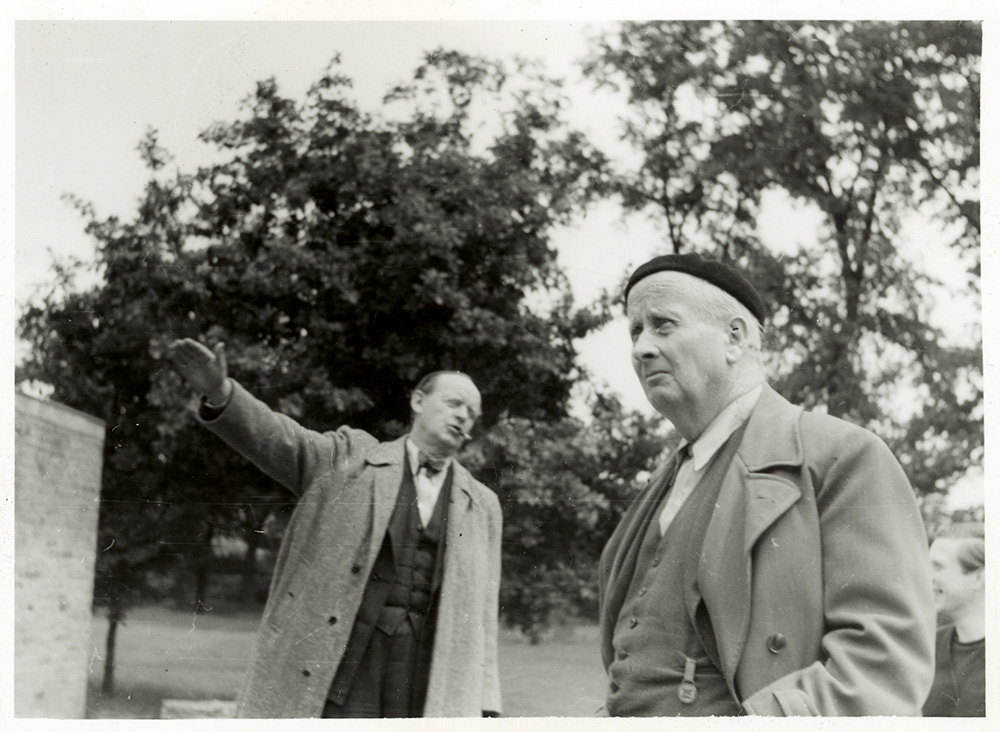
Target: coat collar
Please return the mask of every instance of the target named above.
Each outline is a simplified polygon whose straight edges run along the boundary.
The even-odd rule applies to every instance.
[[[801,437],[798,426],[798,419],[802,409],[790,403],[765,384],[759,400],[749,418],[746,432],[737,453],[749,472],[757,472],[780,466],[793,467],[803,464],[803,451]]]
[[[770,472],[773,468],[802,466],[804,454],[798,419],[801,409],[792,405],[766,385],[747,423],[743,437],[723,480],[716,509],[706,532],[698,575],[701,593],[709,612],[717,641],[722,669],[731,687],[745,642],[750,619],[753,546],[764,532],[801,498],[801,489],[795,484]]]
[[[392,499],[395,500],[395,490],[400,484],[406,454],[405,441],[409,437],[408,433],[392,441],[379,443],[365,459],[367,464],[376,467],[385,467],[391,469],[378,472],[379,477],[376,481],[376,499],[380,498],[380,488],[383,490],[392,489]],[[473,479],[470,474],[456,459],[452,459],[451,468],[453,472],[452,483],[452,502],[456,496],[455,489],[459,490],[466,495],[469,501],[474,505],[480,505],[471,489]]]

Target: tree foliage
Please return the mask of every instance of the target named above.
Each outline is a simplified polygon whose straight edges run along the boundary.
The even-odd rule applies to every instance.
[[[171,170],[172,159],[151,130],[138,146],[151,177],[132,219],[100,218],[89,203],[73,198],[96,245],[97,286],[79,289],[71,278],[88,264],[66,265],[52,288],[24,307],[19,334],[32,348],[17,376],[51,385],[54,399],[102,418],[108,423],[99,535],[97,598],[120,614],[151,585],[144,580],[156,568],[190,564],[210,548],[211,535],[263,532],[267,516],[282,513],[285,497],[271,482],[195,425],[178,378],[162,360],[165,344],[179,336],[226,343],[231,374],[269,404],[311,428],[325,430],[347,423],[388,439],[403,432],[409,420],[409,393],[420,376],[435,369],[458,369],[471,374],[485,396],[482,426],[563,420],[579,370],[573,341],[601,323],[601,314],[575,307],[549,238],[550,230],[579,213],[602,183],[603,158],[563,122],[559,85],[527,65],[511,69],[484,59],[440,51],[428,55],[411,80],[391,92],[380,115],[364,113],[349,99],[350,80],[338,73],[336,58],[300,103],[282,96],[273,79],[259,83],[235,121],[215,123],[200,138],[217,152],[215,163],[194,171]]]
[[[980,27],[960,22],[711,22],[628,23],[596,40],[584,69],[597,84],[624,91],[630,108],[621,135],[641,156],[637,169],[617,171],[615,187],[627,210],[645,211],[663,225],[671,251],[700,250],[744,266],[771,303],[772,366],[778,388],[793,401],[823,409],[873,428],[890,442],[920,493],[943,489],[982,458],[982,374],[978,331],[950,339],[930,324],[933,276],[914,267],[904,239],[908,221],[936,222],[957,257],[968,265],[968,292],[978,293],[980,219],[978,214]],[[793,208],[818,214],[820,228],[790,254],[769,248],[758,233],[766,197],[778,194]]]

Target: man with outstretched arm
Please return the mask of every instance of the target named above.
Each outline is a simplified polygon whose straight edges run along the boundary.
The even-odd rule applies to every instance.
[[[412,424],[409,434],[390,442],[380,442],[367,432],[347,427],[324,433],[309,430],[263,404],[228,375],[223,345],[211,350],[192,339],[173,342],[168,357],[190,386],[202,395],[198,416],[201,423],[286,488],[298,499],[279,551],[249,673],[238,699],[237,714],[243,717],[425,717],[494,716],[501,711],[497,661],[497,623],[500,570],[501,513],[496,495],[476,480],[454,458],[481,412],[481,395],[470,378],[459,372],[436,372],[425,377],[411,394]]]

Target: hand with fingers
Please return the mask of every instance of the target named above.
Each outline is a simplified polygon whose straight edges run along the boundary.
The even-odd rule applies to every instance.
[[[220,343],[215,346],[214,351],[192,339],[185,338],[173,342],[169,347],[167,356],[176,369],[190,386],[205,396],[210,403],[215,405],[224,404],[228,399],[231,386],[228,380],[228,375],[224,344]]]

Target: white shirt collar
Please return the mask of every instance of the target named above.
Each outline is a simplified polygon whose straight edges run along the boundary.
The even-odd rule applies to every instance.
[[[763,385],[758,385],[735,399],[731,402],[719,413],[691,446],[691,452],[694,470],[701,470],[718,450],[734,432],[740,428],[749,417],[763,390]]]
[[[416,476],[419,468],[419,460],[420,450],[408,436],[405,442],[406,448],[412,475]],[[452,459],[450,457],[445,459],[443,464],[442,475],[449,466]]]

